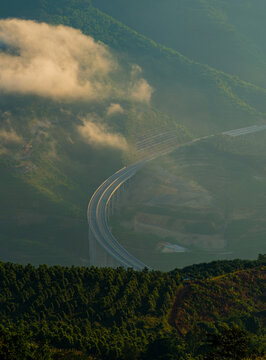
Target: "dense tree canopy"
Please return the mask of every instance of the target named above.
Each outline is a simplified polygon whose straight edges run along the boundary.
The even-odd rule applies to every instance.
[[[234,320],[220,317],[220,322],[206,322],[198,325],[184,336],[179,331],[169,317],[173,306],[177,301],[179,292],[189,283],[197,290],[204,278],[242,271],[263,271],[265,256],[260,256],[257,261],[245,261],[241,260],[216,262],[197,265],[168,273],[144,270],[140,272],[122,268],[67,267],[42,265],[36,268],[31,265],[23,266],[10,263],[0,263],[0,314],[1,318],[0,349],[3,359],[33,359],[65,358],[82,358],[79,356],[92,356],[103,359],[176,359],[177,354],[179,359],[189,359],[196,358],[200,352],[208,355],[212,350],[218,353],[228,351],[231,336],[235,337],[237,330],[241,335],[241,343],[237,342],[237,346],[243,346],[243,354],[251,352],[255,337],[259,341],[263,335],[262,326],[254,326],[255,319],[241,322],[242,329],[231,331],[230,327],[235,321],[239,323],[241,316],[236,314]],[[195,295],[185,304],[188,311],[197,311],[194,307]],[[206,296],[211,299],[211,290],[206,284]],[[221,327],[221,321],[229,321],[225,332],[226,323]],[[206,336],[207,333],[213,334],[211,342]],[[250,301],[250,312],[252,307]]]

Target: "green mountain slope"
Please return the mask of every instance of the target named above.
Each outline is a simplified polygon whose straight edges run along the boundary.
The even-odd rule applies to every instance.
[[[229,73],[238,75],[243,79],[266,87],[266,67],[265,26],[266,3],[262,0],[227,1],[221,0],[196,0],[184,1],[168,0],[164,1],[156,0],[137,1],[133,2],[129,1],[115,0],[111,2],[107,0],[93,0],[93,5],[126,24],[140,33],[149,37],[155,41],[180,52],[190,58]]]
[[[19,142],[13,144],[7,142],[0,156],[0,194],[1,198],[0,209],[0,230],[1,258],[6,261],[11,260],[17,262],[37,264],[41,263],[56,264],[87,264],[88,245],[86,212],[89,199],[98,186],[109,176],[123,166],[131,156],[128,150],[124,151],[107,145],[96,146],[85,141],[77,130],[82,123],[81,119],[96,111],[101,112],[91,105],[83,102],[78,104],[57,103],[53,101],[23,96],[15,97],[10,96],[1,98],[0,127],[8,134],[20,134]],[[129,142],[146,127],[156,127],[173,123],[171,119],[148,107],[141,107],[141,114],[134,104],[123,104],[124,114],[110,117],[104,115],[98,120],[120,134],[123,130]],[[188,133],[179,126],[180,140],[188,138]],[[107,105],[102,104],[97,107],[105,109]],[[6,133],[0,131],[0,136]]]
[[[8,151],[0,154],[1,172],[6,175],[0,178],[1,204],[1,228],[0,241],[4,248],[3,259],[37,264],[41,262],[74,264],[86,262],[87,225],[85,216],[88,199],[99,183],[132,158],[132,152],[94,146],[85,142],[78,133],[77,129],[88,114],[93,114],[95,122],[107,127],[113,133],[123,135],[129,143],[133,142],[136,136],[151,128],[177,126],[180,132],[180,141],[184,141],[192,135],[204,134],[255,123],[261,122],[266,111],[266,91],[261,88],[189,59],[178,52],[160,45],[126,26],[93,6],[90,1],[58,1],[45,0],[20,2],[14,0],[0,4],[0,14],[1,18],[14,17],[42,21],[52,24],[62,24],[80,29],[84,33],[108,45],[110,53],[116,58],[123,69],[121,77],[128,79],[132,63],[142,67],[144,77],[153,88],[151,104],[141,104],[120,98],[116,95],[109,101],[102,99],[97,102],[89,102],[78,100],[65,101],[61,100],[50,100],[37,96],[1,93],[0,129],[12,135],[12,130],[21,136],[19,143],[7,145]],[[106,111],[111,101],[117,101],[123,106],[124,112],[108,118]],[[5,47],[1,44],[1,51],[5,51]]]
[[[139,34],[105,14],[86,2],[79,2],[67,1],[63,2],[39,1],[30,7],[30,12],[25,8],[22,13],[16,13],[16,6],[10,6],[9,16],[20,16],[58,24],[59,23],[79,28],[84,32],[103,42],[119,52],[121,56],[126,56],[130,61],[135,62],[143,68],[145,77],[154,88],[153,103],[163,111],[175,117],[177,121],[181,122],[202,133],[206,133],[207,129],[223,129],[254,122],[266,112],[265,103],[266,94],[265,90],[251,84],[241,81],[238,77],[227,75],[208,66],[200,64],[183,56],[179,52],[166,48]]]
[[[91,6],[81,9],[76,6],[70,9],[65,5],[69,13],[68,17],[62,16],[48,6],[41,14],[39,19],[54,23],[61,23],[80,28],[85,33],[91,35],[96,39],[102,41],[132,61],[140,65],[143,69],[145,77],[154,88],[153,103],[162,111],[172,116],[178,121],[194,131],[205,133],[211,129],[221,129],[230,128],[257,121],[266,111],[265,102],[266,90],[240,80],[236,77],[228,75],[204,65],[199,64],[185,57],[180,53],[162,46],[139,34]]]

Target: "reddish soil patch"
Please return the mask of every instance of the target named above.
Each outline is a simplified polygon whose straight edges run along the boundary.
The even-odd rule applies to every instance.
[[[174,327],[183,335],[186,333],[186,323],[187,321],[182,322],[182,318],[184,318],[184,311],[183,313],[185,299],[186,300],[191,294],[192,290],[190,285],[189,284],[185,284],[182,289],[179,290],[176,295],[175,301],[168,319],[169,324]]]
[[[205,321],[209,322],[218,321],[225,321],[236,314],[243,315],[258,314],[265,309],[265,279],[266,281],[265,266],[257,269],[244,270],[210,279],[198,280],[184,283],[183,287],[177,292],[174,304],[168,319],[169,324],[177,329],[180,334],[184,335],[195,326],[198,322]]]

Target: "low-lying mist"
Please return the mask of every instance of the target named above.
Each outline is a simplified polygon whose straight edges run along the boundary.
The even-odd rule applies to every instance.
[[[0,21],[0,67],[0,90],[9,93],[31,94],[58,99],[80,99],[92,101],[118,97],[140,102],[149,102],[152,93],[152,89],[145,79],[141,77],[141,69],[136,66],[132,67],[126,79],[122,81],[119,75],[123,70],[116,57],[107,46],[100,42],[96,42],[92,37],[83,35],[81,31],[61,25],[55,26],[28,20],[9,19]]]

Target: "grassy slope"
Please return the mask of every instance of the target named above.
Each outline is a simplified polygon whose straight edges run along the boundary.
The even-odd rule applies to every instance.
[[[129,141],[146,127],[173,124],[173,120],[148,106],[141,108],[141,112],[134,104],[127,103],[123,104],[125,111],[123,116],[112,117],[112,121],[103,115],[108,104],[64,103],[57,103],[52,101],[23,96],[2,96],[1,101],[0,124],[5,128],[11,125],[14,130],[23,137],[23,143],[8,148],[8,152],[0,157],[1,184],[0,191],[1,198],[0,211],[0,220],[1,224],[0,241],[3,250],[1,255],[3,260],[26,263],[30,262],[34,264],[44,263],[53,264],[86,264],[88,251],[87,244],[87,230],[86,211],[89,199],[99,184],[128,161],[128,157],[120,151],[107,147],[94,147],[85,142],[77,132],[77,127],[80,123],[80,118],[85,117],[89,113],[97,113],[102,119],[113,131],[123,133]],[[32,146],[32,150],[26,155],[25,148],[29,142]],[[181,133],[184,138],[188,136],[183,128],[179,128]]]
[[[103,115],[108,104],[60,103],[28,96],[2,96],[0,101],[1,105],[0,122],[3,128],[10,126],[23,137],[23,143],[9,148],[7,154],[2,154],[0,160],[1,182],[0,193],[1,197],[0,214],[1,229],[0,233],[1,253],[2,260],[24,263],[73,264],[87,264],[88,259],[87,230],[86,211],[89,198],[102,181],[123,165],[130,157],[120,151],[108,148],[93,147],[83,141],[77,132],[76,126],[80,124],[80,118],[85,117],[89,113],[99,114],[102,119],[113,131],[123,133],[129,141],[134,140],[135,136],[150,127],[157,127],[173,125],[173,119],[148,106],[139,108],[136,104],[123,103],[124,112],[123,116],[112,117],[112,122]],[[179,128],[181,139],[189,137],[184,128]],[[27,156],[24,149],[28,143],[32,144],[32,149]]]
[[[87,237],[86,210],[88,199],[101,181],[122,165],[121,152],[109,150],[107,154],[105,149],[95,149],[84,142],[78,135],[76,129],[78,115],[73,108],[69,116],[61,110],[69,111],[69,107],[44,100],[37,101],[26,97],[21,99],[9,99],[15,106],[1,98],[2,110],[9,110],[12,115],[11,122],[13,129],[23,136],[24,141],[1,156],[0,160],[1,182],[0,192],[1,196],[0,216],[1,226],[0,240],[2,249],[2,259],[25,263],[31,262],[35,264],[46,262],[50,264],[54,263],[69,264],[81,262],[80,257],[82,253],[86,249]],[[25,146],[28,142],[34,146],[29,154],[25,156]],[[7,124],[2,112],[0,118],[1,124]],[[106,161],[105,167],[98,166]],[[43,122],[44,126],[38,124]]]
[[[186,56],[199,62],[204,63],[231,74],[237,74],[243,79],[259,84],[265,87],[266,83],[266,74],[265,70],[266,52],[264,39],[266,6],[263,0],[232,2],[221,0],[198,0],[182,1],[169,0],[163,1],[155,0],[137,1],[133,2],[129,1],[115,0],[111,2],[107,0],[93,0],[94,5],[137,31],[166,46],[179,51]]]

